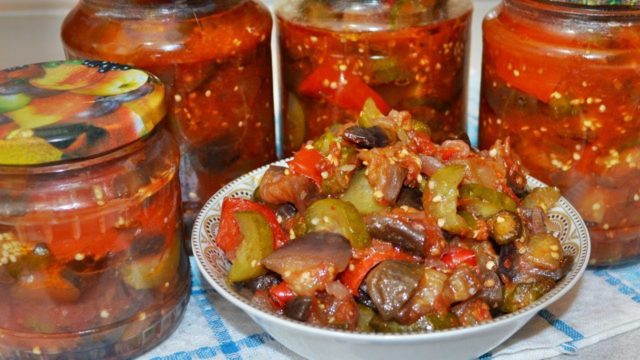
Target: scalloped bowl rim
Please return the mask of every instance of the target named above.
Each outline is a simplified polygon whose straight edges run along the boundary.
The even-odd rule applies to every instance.
[[[202,232],[203,221],[214,205],[222,201],[227,193],[249,178],[262,174],[270,165],[286,166],[287,158],[261,167],[243,175],[232,181],[218,191],[208,200],[199,213],[194,224],[191,239],[194,256],[201,274],[214,289],[227,300],[244,311],[252,317],[256,317],[299,331],[339,338],[348,341],[365,342],[376,341],[400,343],[406,342],[429,341],[452,337],[468,335],[484,331],[495,326],[526,317],[531,317],[540,310],[546,308],[566,294],[581,278],[587,266],[590,253],[590,238],[585,224],[575,208],[562,196],[555,208],[562,208],[563,212],[570,216],[579,240],[579,250],[575,257],[571,270],[547,293],[530,305],[513,313],[505,314],[477,325],[424,332],[390,334],[369,332],[360,332],[336,329],[301,322],[259,308],[251,304],[250,300],[235,292],[228,289],[225,279],[216,279],[211,273],[203,252],[200,239]],[[528,185],[534,187],[544,186],[542,182],[528,175]]]

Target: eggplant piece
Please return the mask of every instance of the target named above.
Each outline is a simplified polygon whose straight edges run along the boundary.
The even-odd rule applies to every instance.
[[[496,309],[503,305],[503,285],[498,274],[494,271],[483,271],[481,270],[478,275],[478,279],[480,284],[480,290],[475,297],[482,300],[492,309]]]
[[[418,154],[422,164],[421,168],[421,172],[426,175],[430,177],[438,170],[443,167],[444,167],[444,163],[440,160],[435,157],[422,154]]]
[[[513,151],[509,141],[508,140],[503,143],[500,139],[491,148],[488,153],[506,172],[507,184],[510,189],[520,198],[524,197],[527,193],[527,181],[526,177],[527,173],[524,169],[517,154]]]
[[[345,130],[342,136],[344,139],[360,148],[369,149],[380,147],[386,147],[389,143],[389,139],[383,129],[378,126],[365,127],[359,126],[352,126]]]
[[[404,186],[401,190],[396,200],[396,206],[407,206],[418,210],[422,210],[424,209],[422,201],[423,192],[416,188]]]
[[[28,212],[29,207],[31,203],[27,198],[27,196],[23,193],[17,193],[16,191],[0,189],[0,217],[8,218],[25,216]]]
[[[476,254],[477,264],[478,269],[477,274],[480,285],[480,290],[475,296],[485,301],[493,310],[500,307],[503,301],[503,285],[498,272],[499,258],[493,246],[492,242],[488,241],[474,241],[468,243],[470,248],[474,250]]]
[[[32,272],[28,271],[22,273],[15,283],[10,287],[9,294],[14,300],[22,302],[38,302],[44,299],[50,299],[55,302],[63,304],[68,303],[72,303],[78,300],[82,294],[81,290],[74,282],[70,281],[58,272],[36,271]]]
[[[457,266],[454,270],[445,283],[445,286],[442,294],[453,303],[467,300],[479,292],[481,285],[477,275],[473,268],[468,266]]]
[[[563,276],[563,264],[564,258],[559,241],[550,235],[542,234],[533,236],[525,242],[516,241],[508,245],[502,246],[500,253],[499,275],[506,279],[505,283],[516,283],[516,284],[537,282],[543,279],[549,279],[555,282]]]
[[[472,146],[470,138],[467,132],[466,131],[460,132],[450,137],[448,140],[456,140],[464,142],[470,149],[472,149],[471,145]]]
[[[347,296],[341,297],[330,294],[326,292],[321,292],[316,295],[312,305],[311,313],[309,321],[313,323],[318,323],[322,325],[337,329],[350,330],[354,330],[357,328],[359,315],[360,312],[357,304],[351,295],[347,291]]]
[[[425,233],[419,229],[412,227],[410,223],[404,221],[396,217],[392,217],[385,214],[377,214],[366,217],[366,223],[367,229],[370,235],[374,238],[386,241],[412,254],[420,256],[424,256]]]
[[[312,296],[316,291],[324,289],[329,281],[332,281],[337,274],[345,270],[351,258],[351,247],[348,240],[340,234],[325,232],[312,232],[288,242],[270,255],[262,260],[262,264],[268,269],[278,273],[292,288],[297,294]]]
[[[241,283],[240,284],[242,287],[250,290],[252,294],[258,291],[267,291],[272,287],[280,283],[282,280],[280,276],[273,272],[269,271],[265,274]]]
[[[288,169],[277,166],[270,166],[261,180],[258,190],[258,197],[267,203],[276,205],[288,203],[292,203],[298,211],[304,211],[308,205],[316,196],[318,192],[318,188],[312,180],[303,176],[289,173]]]
[[[417,289],[415,293],[396,315],[395,320],[403,324],[410,324],[416,321],[423,316],[431,313],[438,312],[440,307],[447,303],[447,299],[443,298],[443,294],[446,282],[449,276],[445,273],[431,268],[425,268]]]
[[[304,322],[306,322],[311,314],[311,310],[313,298],[308,296],[298,296],[285,304],[283,311],[284,315],[292,319]]]
[[[452,313],[456,315],[460,322],[464,326],[473,326],[492,319],[490,307],[482,299],[474,298],[456,305],[451,308]]]
[[[408,169],[393,159],[396,155],[396,151],[401,151],[400,147],[387,147],[385,148],[377,148],[370,150],[361,150],[358,154],[359,159],[368,164],[366,174],[369,183],[373,189],[375,198],[381,205],[391,205],[395,203],[408,173]]]
[[[139,189],[146,187],[152,182],[146,171],[142,170],[143,171],[128,171],[116,176],[113,183],[114,194],[116,198],[125,199],[132,197],[138,193]],[[131,164],[132,167],[136,165]]]
[[[146,234],[142,236],[136,236],[133,240],[130,247],[129,246],[128,254],[131,259],[136,259],[158,254],[162,252],[165,243],[165,239],[164,235],[160,234]]]
[[[369,308],[374,309],[375,309],[375,305],[368,293],[367,290],[366,283],[364,282],[363,281],[358,289],[358,294],[355,298],[358,303]]]
[[[518,213],[523,223],[526,228],[528,233],[532,235],[540,234],[544,234],[547,232],[546,223],[547,218],[542,208],[536,206],[531,208],[524,208],[522,207],[518,208]]]
[[[394,260],[387,260],[382,262],[372,269],[366,277],[364,281],[366,283],[368,292],[379,313],[384,320],[390,320],[394,318],[415,292],[423,275],[423,270],[422,266],[411,262]]]
[[[97,260],[92,256],[89,255],[80,261],[74,260],[66,264],[66,266],[61,270],[60,275],[66,280],[71,283],[83,293],[93,288],[96,284],[100,284],[103,277],[111,276],[115,273],[112,269],[111,265],[114,261],[114,256],[107,255]]]
[[[294,205],[289,203],[285,203],[277,207],[275,211],[276,216],[282,219],[282,220],[286,220],[294,217],[298,212]]]

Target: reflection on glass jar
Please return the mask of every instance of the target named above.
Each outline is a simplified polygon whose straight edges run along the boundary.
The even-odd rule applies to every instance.
[[[177,326],[187,305],[190,283],[189,263],[182,239],[178,173],[179,151],[170,134],[158,125],[166,113],[163,104],[164,90],[159,80],[142,71],[117,64],[75,61],[37,64],[0,71],[0,246],[0,320],[0,358],[13,359],[130,358],[147,350],[167,337]]]
[[[468,50],[472,5],[470,0],[400,1],[355,1],[283,0],[277,7],[283,82],[282,93],[283,139],[285,155],[298,148],[304,141],[317,137],[331,124],[353,120],[359,113],[366,99],[372,98],[380,110],[386,113],[391,109],[410,110],[414,117],[428,124],[436,141],[457,135],[464,130],[466,111],[466,82],[468,66]]]
[[[640,111],[640,7],[614,6],[587,6],[560,1],[504,0],[502,4],[487,16],[484,23],[484,55],[480,119],[480,146],[485,149],[497,139],[509,137],[514,148],[532,175],[558,187],[581,214],[589,227],[593,246],[591,265],[602,265],[632,260],[640,255]]]
[[[137,66],[155,73],[167,86],[169,114],[171,129],[180,146],[182,195],[186,227],[190,231],[192,221],[206,200],[223,185],[238,176],[275,159],[275,141],[270,40],[272,24],[271,16],[264,6],[253,0],[183,1],[82,0],[64,20],[62,36],[68,58],[104,59]]]

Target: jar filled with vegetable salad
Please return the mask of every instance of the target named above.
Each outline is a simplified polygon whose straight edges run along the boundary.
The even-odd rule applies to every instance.
[[[466,83],[468,68],[469,40],[472,6],[471,0],[420,0],[416,1],[394,0],[331,1],[321,0],[284,0],[276,4],[281,57],[282,89],[283,145],[286,155],[299,148],[304,141],[317,137],[330,125],[355,120],[367,98],[372,98],[380,110],[386,114],[391,108],[411,111],[415,118],[430,126],[434,140],[439,141],[457,135],[464,130],[466,111]]]
[[[164,87],[157,78],[143,71],[112,63],[77,60],[35,64],[0,71],[0,258],[0,359],[75,359],[130,358],[149,349],[168,337],[178,324],[187,305],[190,283],[189,263],[182,239],[180,192],[178,177],[179,151],[170,134],[160,125],[165,116]]]
[[[613,264],[638,259],[640,253],[640,92],[640,1],[575,1],[505,0],[484,20],[484,43],[482,89],[480,112],[480,147],[486,148],[499,138],[509,138],[513,147],[532,174],[545,182],[558,186],[581,214],[589,227],[592,243],[591,265]]]
[[[185,224],[188,231],[201,206],[223,185],[238,176],[275,159],[275,140],[270,39],[273,19],[264,5],[254,0],[81,0],[67,16],[62,27],[62,38],[68,58],[99,59],[134,65],[156,74],[167,85],[169,116],[172,133],[180,145],[181,157],[180,176]]]

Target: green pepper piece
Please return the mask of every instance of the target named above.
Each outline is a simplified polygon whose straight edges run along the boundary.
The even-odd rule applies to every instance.
[[[443,0],[396,0],[389,12],[389,18],[390,24],[394,27],[402,26],[406,18],[412,18],[416,14],[420,14],[424,19],[427,15],[429,18],[433,17],[437,9],[442,6]]]
[[[342,141],[340,137],[336,135],[337,128],[333,126],[329,128],[320,136],[313,142],[313,147],[324,155],[326,156],[330,153],[332,144]]]
[[[125,283],[137,290],[149,289],[161,286],[168,282],[176,275],[182,251],[181,247],[182,243],[178,239],[174,239],[173,242],[167,250],[161,254],[148,256],[138,259],[126,264],[120,268],[120,274]]]
[[[463,203],[463,207],[471,212],[480,218],[487,219],[501,211],[504,210],[515,212],[517,208],[515,201],[505,194],[479,184],[466,184],[460,187],[460,197]]]
[[[522,222],[516,213],[506,210],[502,210],[490,218],[488,222],[490,234],[497,244],[501,245],[505,245],[510,243],[518,238],[522,235],[522,228],[523,230]]]
[[[392,320],[384,320],[379,314],[375,314],[369,322],[370,327],[376,332],[385,333],[403,333],[422,332],[426,330],[425,328],[421,326],[421,318],[417,321],[411,324],[405,325]]]
[[[472,237],[479,240],[485,238],[487,231],[486,227],[481,226],[480,219],[475,216],[469,211],[461,210],[459,214],[466,222],[470,230],[473,235]]]
[[[253,211],[241,211],[233,214],[242,235],[242,239],[238,247],[236,254],[236,258],[232,264],[228,274],[229,281],[234,282],[246,281],[266,273],[266,269],[261,263],[262,260],[273,252],[273,234],[268,223],[260,213]]]
[[[295,94],[290,92],[288,95],[287,110],[287,116],[288,138],[290,146],[294,149],[299,149],[302,145],[304,141],[306,133],[306,129],[305,114],[301,102]]]
[[[365,215],[385,210],[386,207],[377,202],[373,194],[374,190],[369,183],[364,171],[358,171],[353,177],[349,186],[349,187],[343,195],[341,199],[354,205],[358,212]]]
[[[369,246],[371,241],[369,233],[367,231],[363,218],[354,205],[348,202],[336,199],[327,198],[316,201],[309,206],[305,214],[305,220],[307,232],[324,231],[332,232],[340,234],[349,240],[353,248],[365,248]]]
[[[358,318],[358,322],[356,327],[357,331],[366,332],[373,331],[370,325],[370,321],[374,318],[375,314],[374,310],[362,304],[358,303],[359,314]]]
[[[469,231],[469,227],[466,222],[461,216],[457,214],[457,208],[459,192],[458,187],[465,175],[465,167],[462,165],[447,165],[437,170],[432,176],[429,181],[423,197],[424,209],[437,219],[438,226],[449,232],[462,235]]]
[[[412,74],[408,71],[399,67],[396,59],[387,57],[379,57],[371,59],[372,72],[371,77],[371,83],[375,84],[401,83],[408,84],[412,78]]]
[[[552,187],[540,187],[532,190],[523,200],[521,205],[525,208],[529,208],[540,207],[546,213],[557,202],[560,197],[560,192],[558,188]]]
[[[352,147],[345,144],[341,136],[336,135],[339,128],[335,127],[331,127],[324,132],[313,144],[314,148],[324,155],[332,159],[332,166],[336,169],[331,175],[322,179],[321,187],[324,194],[332,195],[342,193],[348,188],[353,171],[357,163],[357,151]]]
[[[377,107],[374,100],[369,97],[365,102],[365,103],[359,117],[358,121],[358,125],[365,127],[371,127],[376,125],[376,120],[380,118],[384,117],[384,115]]]
[[[526,261],[534,264],[536,267],[548,270],[557,270],[561,267],[563,256],[563,252],[562,245],[558,239],[552,235],[548,234],[537,234],[530,237],[527,244]]]
[[[377,332],[386,333],[402,333],[425,332],[451,328],[459,325],[459,321],[455,315],[448,312],[444,314],[431,314],[423,316],[411,324],[401,324],[392,320],[386,321],[378,314],[374,315],[369,324],[371,328]]]
[[[580,115],[582,111],[581,105],[572,105],[570,100],[574,98],[570,96],[554,96],[552,95],[549,101],[549,107],[551,116],[555,119],[558,120],[568,117],[574,117]]]
[[[504,286],[504,300],[500,309],[502,312],[509,313],[514,312],[529,305],[541,297],[554,287],[554,281],[549,279],[540,279],[542,280],[532,283],[508,284]]]

